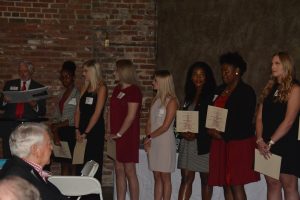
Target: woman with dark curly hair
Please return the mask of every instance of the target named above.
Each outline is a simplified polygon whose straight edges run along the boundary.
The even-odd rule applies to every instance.
[[[178,166],[181,170],[181,174],[182,178],[179,193],[179,200],[190,199],[192,192],[192,186],[195,176],[195,172],[200,172],[201,183],[202,199],[205,200],[211,199],[212,193],[212,187],[207,185],[209,166],[209,158],[210,138],[205,127],[206,114],[208,105],[212,98],[213,91],[215,90],[216,84],[213,73],[209,65],[204,62],[197,62],[190,66],[186,76],[185,89],[185,98],[182,110],[194,110],[199,111],[199,133],[189,133],[191,132],[181,133],[182,138],[180,142],[178,161]]]
[[[229,199],[242,200],[246,199],[246,194],[244,188],[244,184],[257,181],[259,180],[259,174],[255,172],[253,168],[254,164],[255,134],[253,120],[256,104],[256,96],[254,91],[251,86],[243,82],[241,78],[247,69],[247,65],[243,58],[236,52],[230,52],[220,56],[220,61],[223,83],[222,85],[217,88],[212,104],[214,106],[224,108],[228,110],[225,131],[221,132],[214,129],[208,129],[208,132],[213,138],[211,145],[209,169],[209,177],[208,184],[214,186],[223,186],[225,199]]]
[[[299,83],[295,78],[295,70],[292,59],[288,53],[284,52],[280,52],[273,55],[272,60],[272,71],[271,78],[266,85],[261,95],[259,105],[256,121],[257,146],[261,154],[268,158],[271,153],[278,155],[282,157],[279,181],[266,175],[265,177],[267,184],[267,199],[270,200],[282,198],[281,190],[283,189],[285,199],[290,200],[295,199],[299,199],[298,186],[298,177],[300,177],[300,158],[299,154],[300,150],[300,141],[296,138],[298,137],[300,102],[300,88]]]

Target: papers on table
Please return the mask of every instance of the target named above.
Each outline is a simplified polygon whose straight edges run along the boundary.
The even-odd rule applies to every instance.
[[[187,132],[198,133],[198,129],[199,125],[198,124],[199,122],[198,117],[199,119],[199,115],[198,111],[184,111],[178,110],[176,114],[176,132]]]
[[[85,152],[87,141],[88,140],[84,139],[83,142],[76,142],[76,144],[74,150],[72,164],[83,164],[84,162],[84,158]]]
[[[106,155],[111,158],[111,159],[116,160],[116,145],[115,140],[108,140],[107,143],[107,150]]]
[[[4,97],[5,95],[8,100],[9,98],[9,103],[23,103],[28,102],[33,100],[35,101],[43,99],[48,98],[49,95],[47,93],[48,87],[42,87],[40,88],[23,91],[3,91]]]
[[[272,154],[270,158],[267,159],[262,155],[260,153],[256,148],[255,150],[255,163],[254,170],[263,174],[271,177],[275,179],[279,180],[280,171],[281,165],[281,157],[277,155],[273,154]]]
[[[52,147],[53,145],[53,152],[55,157],[67,158],[71,159],[72,158],[70,150],[68,143],[69,142],[61,141],[61,146],[53,144]]]
[[[206,125],[205,123],[206,128],[216,129],[217,130],[223,132],[225,132],[226,121],[227,117],[228,109],[221,108],[209,105],[208,107],[206,121]]]

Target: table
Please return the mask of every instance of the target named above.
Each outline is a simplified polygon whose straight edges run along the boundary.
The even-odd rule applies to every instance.
[[[139,150],[139,162],[136,166],[140,189],[140,200],[153,200],[154,194],[153,196],[154,188],[153,190],[154,184],[153,173],[148,169],[148,165],[147,156],[144,150]],[[247,200],[253,200],[266,199],[266,194],[267,190],[265,180],[262,174],[261,176],[261,180],[257,182],[251,183],[245,185],[245,189],[247,196]],[[171,200],[177,200],[181,179],[180,169],[176,169],[176,171],[172,175],[172,193]],[[201,182],[200,177],[198,172],[196,175],[193,185],[193,191],[190,200],[201,200]],[[222,187],[215,186],[213,190],[212,200],[224,200],[223,191]],[[127,191],[126,200],[130,200],[129,191]],[[114,186],[114,200],[116,200],[116,191]],[[300,192],[300,179],[297,180],[299,184],[298,189]]]

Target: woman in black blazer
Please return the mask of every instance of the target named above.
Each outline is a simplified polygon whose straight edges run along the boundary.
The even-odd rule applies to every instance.
[[[224,190],[225,199],[246,199],[244,184],[260,180],[259,179],[259,174],[253,171],[255,142],[255,136],[253,120],[256,104],[256,96],[254,91],[250,86],[243,82],[241,78],[246,70],[246,63],[238,53],[230,53],[232,52],[220,56],[220,62],[222,74],[223,84],[217,88],[213,100],[212,105],[218,107],[224,108],[228,110],[225,131],[221,132],[214,129],[209,129],[208,132],[213,138],[211,145],[210,156],[209,180],[208,181],[209,185],[218,186],[223,186]]]

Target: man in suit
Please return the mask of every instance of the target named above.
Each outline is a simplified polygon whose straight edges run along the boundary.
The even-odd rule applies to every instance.
[[[6,162],[2,169],[0,173],[0,179],[9,176],[17,176],[22,178],[26,180],[30,183],[37,188],[43,200],[64,200],[68,198],[64,197],[57,188],[47,180],[49,174],[45,171],[43,171],[43,167],[49,163],[52,150],[52,146],[49,135],[47,126],[41,123],[31,122],[25,122],[17,127],[10,136],[9,142],[11,151],[13,157]]]
[[[37,121],[46,114],[46,100],[44,99],[40,100],[21,103],[10,103],[9,98],[3,96],[0,100],[0,107],[4,112],[2,120],[1,118],[0,126],[2,130],[1,136],[3,140],[3,147],[4,157],[8,158],[10,155],[8,140],[10,134],[14,129],[16,127],[21,123],[25,121]],[[34,71],[33,65],[29,62],[23,60],[19,65],[18,69],[19,79],[10,80],[5,83],[3,91],[17,91],[34,89],[39,88],[44,86],[39,83],[31,79]]]

